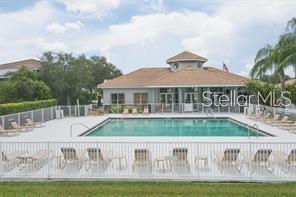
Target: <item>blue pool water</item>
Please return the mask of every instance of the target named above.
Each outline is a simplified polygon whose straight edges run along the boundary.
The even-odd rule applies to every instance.
[[[135,137],[146,136],[171,136],[173,137],[192,136],[248,136],[248,129],[244,126],[230,119],[163,119],[130,119],[126,118],[124,119],[110,119],[96,128],[87,133],[86,136],[131,136]],[[254,129],[249,131],[249,136],[257,136],[257,133]],[[265,133],[259,132],[258,136],[267,136]]]

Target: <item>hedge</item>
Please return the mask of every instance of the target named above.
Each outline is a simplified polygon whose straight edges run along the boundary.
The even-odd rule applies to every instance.
[[[0,115],[4,115],[11,114],[15,113],[29,111],[44,108],[55,106],[57,105],[57,100],[55,99],[50,99],[48,100],[31,101],[25,102],[12,103],[0,104]]]

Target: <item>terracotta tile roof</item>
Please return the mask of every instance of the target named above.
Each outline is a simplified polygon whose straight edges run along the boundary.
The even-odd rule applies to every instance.
[[[186,68],[173,72],[168,68],[146,68],[140,69],[130,73],[108,81],[99,85],[98,84],[98,88],[106,88],[129,87],[169,87],[173,86],[177,87],[188,86],[244,86],[244,83],[249,79],[229,72],[210,67],[205,67],[203,68]]]
[[[149,86],[184,86],[223,86],[221,85],[230,86],[243,86],[246,79],[243,77],[220,70],[212,68],[208,69],[198,68],[185,68],[172,73],[169,75],[160,79],[149,84]]]
[[[41,62],[40,60],[32,59],[29,59],[25,60],[19,61],[3,64],[0,65],[0,69],[18,69],[22,66],[26,66],[27,68],[31,70],[34,69],[39,68],[41,66]]]
[[[136,87],[145,86],[154,81],[171,73],[170,68],[142,68],[127,74],[108,81],[104,83],[98,85],[99,88],[110,87]]]
[[[170,63],[180,61],[199,61],[206,62],[208,59],[198,55],[192,53],[187,51],[183,51],[185,52],[180,53],[175,56],[172,57],[166,60],[168,61],[165,62]]]

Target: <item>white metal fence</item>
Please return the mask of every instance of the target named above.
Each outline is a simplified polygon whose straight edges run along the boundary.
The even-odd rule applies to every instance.
[[[150,103],[146,104],[122,104],[104,105],[104,109],[106,113],[121,113],[123,112],[125,108],[129,109],[129,113],[133,113],[133,108],[137,110],[135,112],[139,113],[143,113],[144,112],[144,108],[147,108],[149,113],[198,113],[196,112],[206,113],[210,111],[214,113],[243,113],[244,111],[244,106],[240,106],[233,104],[225,104],[224,106],[220,105],[216,105],[214,104],[210,106],[205,103],[173,103],[169,104],[155,103]]]
[[[248,181],[252,180],[265,181],[280,181],[284,180],[291,181],[296,181],[296,143],[273,143],[241,142],[237,143],[231,142],[153,142],[146,143],[126,142],[16,142],[2,142],[0,146],[1,156],[0,162],[1,166],[0,177],[3,179],[20,178],[29,179],[97,179],[109,178],[114,179],[165,179],[206,180],[233,180]]]
[[[57,119],[65,117],[86,116],[90,115],[91,105],[80,105],[79,107],[77,106],[57,106],[46,108],[35,110],[23,112],[12,114],[0,116],[0,124],[4,129],[8,129],[10,125],[9,122],[11,120],[15,120],[19,125],[23,125],[25,122],[25,117],[30,117],[33,122],[45,122],[50,120]]]

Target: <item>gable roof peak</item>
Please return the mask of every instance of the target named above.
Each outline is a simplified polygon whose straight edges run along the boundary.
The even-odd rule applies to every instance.
[[[170,63],[181,61],[197,61],[206,62],[208,59],[199,55],[193,53],[188,51],[184,51],[180,53],[166,60],[168,61],[165,62]]]

